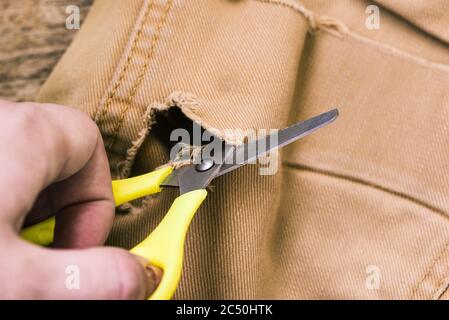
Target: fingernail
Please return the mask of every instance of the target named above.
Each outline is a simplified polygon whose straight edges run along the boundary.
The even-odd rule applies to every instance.
[[[144,268],[146,275],[147,280],[146,287],[146,298],[147,298],[154,292],[161,280],[163,274],[162,270],[156,267],[151,265],[147,260],[139,256],[137,256],[138,260],[140,261]]]
[[[148,284],[147,289],[148,287],[147,295],[150,296],[155,290],[159,284],[161,280],[162,276],[162,270],[154,266],[148,264],[145,268],[146,273],[148,280]]]

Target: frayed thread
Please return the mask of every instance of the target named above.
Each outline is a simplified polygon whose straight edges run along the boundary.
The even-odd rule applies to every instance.
[[[117,164],[117,169],[120,180],[129,177],[133,165],[137,154],[139,150],[149,133],[154,122],[154,110],[151,106],[147,108],[142,121],[143,125],[142,129],[138,133],[136,139],[132,141],[130,148],[127,150],[125,159]],[[119,213],[134,214],[138,214],[141,212],[141,208],[133,205],[129,202],[127,202],[120,205],[117,209]]]
[[[117,164],[117,167],[120,179],[126,178],[130,175],[132,166],[136,157],[138,151],[142,145],[150,131],[150,129],[154,121],[153,109],[150,106],[146,111],[143,118],[143,127],[139,132],[136,139],[131,143],[131,147],[127,150],[125,159]]]
[[[317,15],[313,11],[309,10],[302,5],[299,1],[289,0],[257,0],[262,2],[280,5],[294,10],[298,12],[304,16],[308,23],[310,33],[316,34],[323,30],[336,31],[337,36],[342,36],[349,32],[349,28],[342,22],[338,20],[331,17]]]
[[[125,159],[117,164],[117,170],[119,178],[122,179],[129,177],[136,157],[139,150],[150,132],[151,128],[155,121],[155,116],[157,112],[165,111],[172,107],[179,107],[184,114],[193,121],[197,123],[216,136],[230,144],[237,145],[242,143],[241,137],[224,132],[203,123],[200,117],[197,113],[200,105],[199,101],[192,93],[177,91],[171,94],[161,103],[154,103],[147,107],[142,119],[142,128],[137,134],[136,139],[131,142],[131,146],[127,149]],[[201,155],[202,146],[193,146],[186,144],[182,144],[176,158],[157,168],[158,169],[163,167],[170,166],[177,168],[190,164]],[[142,210],[129,203],[124,203],[119,208],[119,212],[138,213]],[[147,203],[151,200],[152,196],[147,196],[142,201],[142,207],[145,207]]]
[[[130,148],[126,151],[126,158],[117,165],[119,176],[122,179],[129,176],[137,153],[148,135],[155,120],[155,113],[158,112],[167,110],[172,107],[178,107],[187,117],[227,143],[234,145],[239,145],[243,143],[242,137],[238,134],[234,134],[225,130],[223,132],[204,123],[201,118],[197,113],[200,105],[199,101],[192,93],[177,91],[168,96],[163,103],[154,103],[147,108],[144,114],[142,122],[142,128],[138,133],[136,139],[132,141]],[[198,150],[188,150],[187,146],[183,146],[181,149],[182,154],[174,160],[167,164],[178,167],[192,162],[181,161],[183,155],[187,152],[194,154],[200,152],[201,148]],[[191,148],[197,148],[199,147],[194,147],[188,146]]]
[[[164,111],[172,107],[179,107],[186,116],[197,123],[201,123],[201,118],[195,113],[198,109],[199,105],[198,99],[193,94],[177,91],[168,96],[163,103],[155,103],[147,107],[147,108],[143,116],[142,124],[142,128],[138,133],[136,139],[131,142],[131,146],[127,150],[125,159],[117,164],[118,173],[120,180],[129,176],[138,151],[148,135],[155,120],[155,113],[159,111]],[[181,163],[180,161],[175,165],[180,167]],[[174,165],[172,163],[166,165]]]
[[[242,139],[239,135],[232,132],[228,132],[227,130],[220,130],[205,123],[197,113],[200,108],[200,101],[193,94],[179,91],[174,92],[168,96],[163,104],[158,106],[166,109],[172,107],[179,107],[184,114],[191,120],[196,123],[215,136],[221,139],[227,143],[233,145],[239,145],[242,143]]]
[[[170,165],[177,169],[195,162],[201,155],[203,148],[202,146],[193,146],[188,144],[182,143],[177,144],[180,148],[174,160],[170,161]]]

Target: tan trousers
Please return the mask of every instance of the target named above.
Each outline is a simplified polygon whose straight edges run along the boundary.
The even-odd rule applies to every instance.
[[[186,243],[184,273],[176,297],[194,299],[299,298],[436,299],[449,297],[449,80],[449,3],[445,0],[379,0],[375,2],[347,0],[143,0],[121,1],[97,0],[76,38],[41,90],[39,100],[70,105],[90,113],[103,133],[114,177],[134,175],[150,171],[168,161],[168,137],[164,132],[177,126],[176,121],[159,122],[155,111],[175,107],[206,128],[280,128],[338,106],[341,117],[334,123],[282,151],[279,173],[269,176],[260,175],[256,165],[250,165],[216,179],[213,190],[194,219]],[[108,244],[129,248],[145,237],[159,222],[176,195],[175,191],[167,191],[134,204],[129,213],[118,213]],[[380,29],[367,28],[367,19],[376,18],[370,4],[376,5],[380,13]]]

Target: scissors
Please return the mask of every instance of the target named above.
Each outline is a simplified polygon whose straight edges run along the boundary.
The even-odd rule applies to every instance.
[[[116,206],[148,195],[157,193],[162,191],[163,187],[178,187],[180,193],[161,222],[147,238],[129,251],[132,253],[144,257],[147,261],[163,270],[163,276],[157,288],[148,299],[155,300],[168,300],[173,296],[181,277],[185,238],[191,221],[200,206],[208,194],[206,188],[214,178],[229,172],[262,156],[269,152],[280,148],[297,140],[330,123],[338,117],[338,110],[334,109],[327,112],[260,138],[252,140],[238,146],[230,145],[222,141],[223,151],[219,157],[206,156],[202,155],[200,161],[176,169],[171,166],[164,167],[155,171],[135,177],[112,181],[112,188]],[[46,246],[52,244],[55,222],[55,218],[53,217],[21,230],[21,238],[36,244]],[[256,152],[248,152],[248,150],[256,150]],[[265,148],[260,148],[261,144]]]

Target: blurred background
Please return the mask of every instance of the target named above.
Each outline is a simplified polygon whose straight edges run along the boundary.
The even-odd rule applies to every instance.
[[[39,89],[48,76],[54,66],[63,54],[78,30],[69,30],[64,26],[68,15],[65,11],[68,5],[75,5],[79,7],[81,22],[85,19],[93,0],[0,0],[0,97],[11,100],[17,101],[34,100]]]

